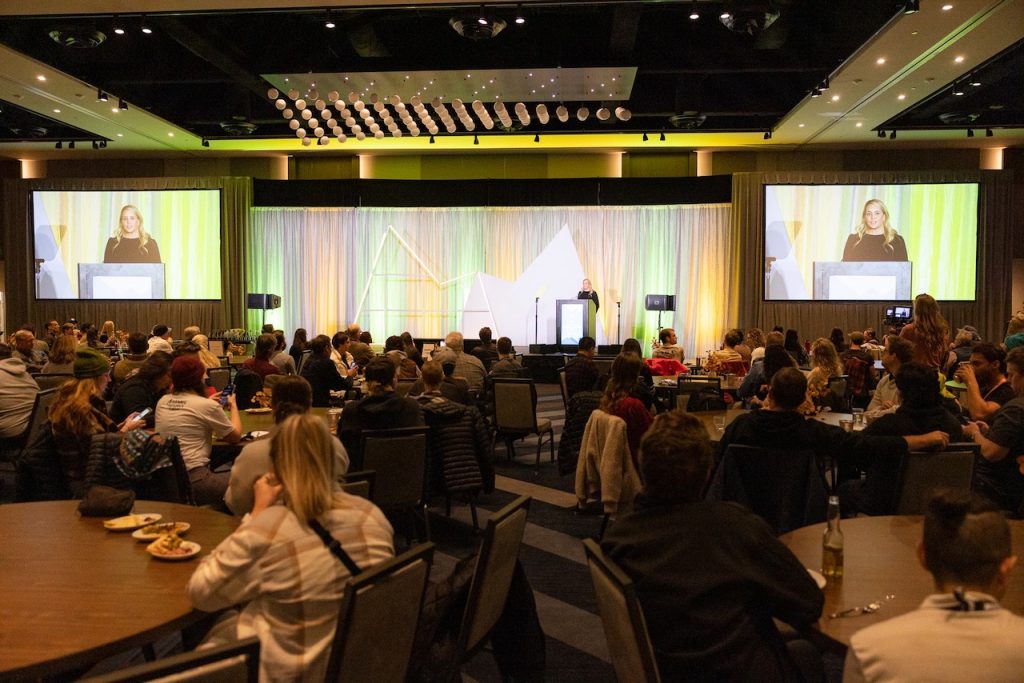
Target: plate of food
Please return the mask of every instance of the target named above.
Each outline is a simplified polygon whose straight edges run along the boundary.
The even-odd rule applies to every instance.
[[[132,533],[132,537],[140,541],[154,541],[163,535],[172,533],[182,535],[190,529],[190,524],[186,522],[169,522],[165,523],[160,523],[150,524],[138,529]]]
[[[252,414],[266,414],[272,412],[272,408],[268,407],[260,407],[254,408],[246,409],[245,413]]]
[[[111,531],[123,532],[130,531],[155,523],[161,519],[163,515],[156,513],[136,513],[104,521],[103,523],[105,528]]]
[[[198,554],[202,548],[199,544],[183,540],[175,533],[169,533],[161,536],[146,547],[147,552],[157,559],[176,561],[188,559]]]
[[[954,380],[950,380],[945,383],[946,387],[951,389],[962,390],[966,390],[968,386],[964,383]]]
[[[824,590],[826,586],[827,582],[825,577],[821,573],[811,569],[807,569],[808,573],[815,582],[820,590]]]

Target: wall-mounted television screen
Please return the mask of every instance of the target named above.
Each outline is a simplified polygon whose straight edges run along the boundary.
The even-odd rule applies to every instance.
[[[221,213],[220,190],[106,190],[102,191],[32,191],[32,220],[34,236],[35,293],[36,299],[110,299],[213,300],[221,298]]]
[[[968,301],[976,299],[976,265],[978,222],[978,185],[973,183],[934,184],[864,185],[766,185],[764,189],[765,239],[764,260],[764,299],[771,301],[827,300],[838,301],[884,300],[906,301],[925,291],[941,301]]]

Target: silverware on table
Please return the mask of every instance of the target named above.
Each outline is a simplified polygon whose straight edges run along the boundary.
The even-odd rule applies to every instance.
[[[873,613],[881,609],[884,603],[894,598],[895,594],[888,594],[881,598],[865,605],[849,608],[831,613],[827,616],[831,619],[847,617]]]

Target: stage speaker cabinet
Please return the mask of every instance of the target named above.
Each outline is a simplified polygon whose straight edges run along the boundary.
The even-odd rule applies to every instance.
[[[273,294],[250,294],[247,295],[247,308],[255,310],[269,310],[281,308],[281,300],[280,296]]]
[[[675,295],[659,294],[647,294],[645,297],[645,309],[648,311],[675,311]]]

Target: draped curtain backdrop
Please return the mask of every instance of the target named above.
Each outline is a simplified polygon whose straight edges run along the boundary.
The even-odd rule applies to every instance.
[[[1012,270],[1011,226],[1013,190],[1012,173],[996,171],[949,172],[807,172],[741,173],[733,175],[732,231],[739,250],[736,262],[741,295],[738,306],[739,320],[743,326],[769,329],[776,325],[797,329],[802,338],[811,339],[827,335],[834,326],[847,331],[881,327],[887,302],[852,303],[798,302],[768,302],[763,299],[764,269],[764,221],[763,186],[779,184],[852,184],[879,185],[905,183],[978,183],[977,279],[976,301],[939,301],[942,313],[953,329],[969,324],[976,326],[985,340],[1003,340],[1011,307],[1010,299]],[[949,262],[958,263],[951,241],[947,237],[934,243],[935,249],[951,249],[954,256]],[[900,226],[901,233],[913,230],[912,224]]]
[[[4,231],[8,327],[12,329],[24,322],[34,323],[39,335],[45,322],[52,319],[63,321],[71,317],[100,324],[106,320],[114,320],[117,329],[147,331],[156,323],[166,323],[179,333],[185,326],[196,324],[206,331],[241,325],[245,314],[243,265],[252,197],[252,182],[250,178],[224,178],[49,179],[33,180],[4,180],[2,187],[2,212]],[[75,190],[162,190],[167,189],[221,189],[221,249],[219,253],[201,253],[181,254],[197,271],[220,264],[222,281],[221,300],[195,301],[155,301],[142,304],[136,300],[84,301],[35,300],[33,261],[33,235],[31,219],[31,192],[38,190],[70,191]],[[172,243],[160,241],[161,250],[173,255]]]
[[[731,265],[735,246],[730,235],[730,205],[592,207],[354,208],[323,209],[253,208],[248,265],[248,291],[281,294],[283,308],[266,313],[266,320],[288,331],[302,326],[312,333],[333,333],[355,319],[378,340],[406,330],[419,337],[441,337],[459,326],[460,314],[477,272],[514,282],[564,226],[568,226],[583,268],[601,297],[600,322],[610,343],[616,341],[616,301],[621,301],[621,338],[637,337],[647,350],[657,331],[657,314],[643,310],[645,293],[676,294],[676,312],[662,315],[662,325],[675,327],[688,356],[717,346],[724,330],[736,319]],[[249,328],[259,326],[264,316],[250,311]],[[525,345],[530,339],[514,338],[514,344]],[[562,293],[559,298],[574,297],[574,291]],[[476,330],[462,330],[475,337]]]

